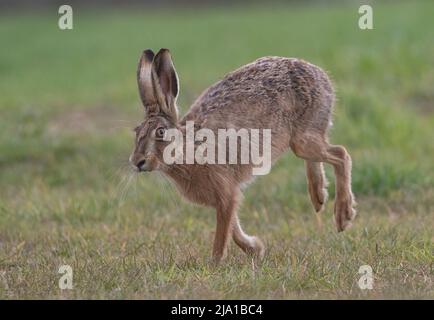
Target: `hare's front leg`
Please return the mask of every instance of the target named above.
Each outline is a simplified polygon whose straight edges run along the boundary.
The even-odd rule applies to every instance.
[[[235,210],[233,202],[228,205],[221,205],[216,208],[216,217],[217,223],[214,241],[213,248],[213,259],[214,263],[218,264],[226,254],[229,237],[232,227],[233,219]]]
[[[231,197],[227,202],[227,203],[216,208],[217,214],[217,225],[213,250],[213,258],[215,263],[219,263],[226,253],[229,237],[230,233],[231,234],[235,243],[245,252],[257,258],[263,258],[265,250],[262,242],[258,237],[246,235],[242,229],[237,214],[237,210],[241,195],[239,190],[232,193]]]
[[[233,238],[236,244],[246,253],[251,255],[256,258],[262,259],[265,252],[265,248],[262,242],[258,237],[252,236],[247,235],[242,229],[238,218],[235,212],[233,226]]]

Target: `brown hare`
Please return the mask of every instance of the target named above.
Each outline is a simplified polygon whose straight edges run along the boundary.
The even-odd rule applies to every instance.
[[[185,116],[179,119],[176,102],[179,91],[179,82],[169,50],[161,49],[156,55],[150,50],[145,50],[140,59],[137,72],[138,87],[145,112],[144,120],[136,129],[135,149],[129,159],[136,171],[148,171],[159,170],[174,183],[181,194],[190,201],[215,208],[217,217],[217,224],[213,248],[213,260],[218,263],[225,255],[230,236],[242,250],[257,257],[263,257],[265,247],[259,238],[247,235],[242,229],[236,213],[242,199],[242,188],[252,180],[252,164],[206,164],[166,163],[163,158],[164,150],[171,142],[164,138],[166,130],[178,129],[186,139],[186,123],[194,120],[194,129],[207,128],[215,132],[222,128],[247,129],[254,128],[271,130],[271,161],[275,161],[281,154],[290,149],[299,157],[305,160],[308,189],[314,208],[318,212],[323,209],[327,196],[323,162],[333,165],[336,181],[336,196],[334,210],[334,218],[338,231],[343,231],[350,225],[356,214],[354,207],[355,203],[351,188],[351,159],[345,147],[329,144],[327,135],[331,122],[334,99],[334,90],[326,73],[316,66],[299,59],[279,57],[263,57],[232,72],[203,92],[193,104]],[[196,141],[194,148],[199,147]]]

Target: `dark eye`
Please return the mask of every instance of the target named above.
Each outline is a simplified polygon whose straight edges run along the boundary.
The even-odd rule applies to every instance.
[[[156,138],[162,139],[164,137],[165,129],[162,127],[158,128],[157,127],[155,134]]]

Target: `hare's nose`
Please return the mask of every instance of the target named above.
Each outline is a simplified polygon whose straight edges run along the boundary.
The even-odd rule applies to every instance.
[[[141,171],[143,166],[144,166],[146,162],[143,158],[143,160],[141,160],[136,164],[136,168],[137,167],[139,171]]]

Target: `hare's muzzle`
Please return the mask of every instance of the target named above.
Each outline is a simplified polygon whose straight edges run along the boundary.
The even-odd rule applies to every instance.
[[[140,160],[136,165],[136,167],[139,172],[141,171],[145,171],[145,168],[146,160],[142,159],[144,160]]]
[[[136,160],[133,158],[134,159],[130,159],[130,164],[131,164],[135,171],[140,172],[149,171],[149,169],[147,167],[146,159],[140,159]]]

